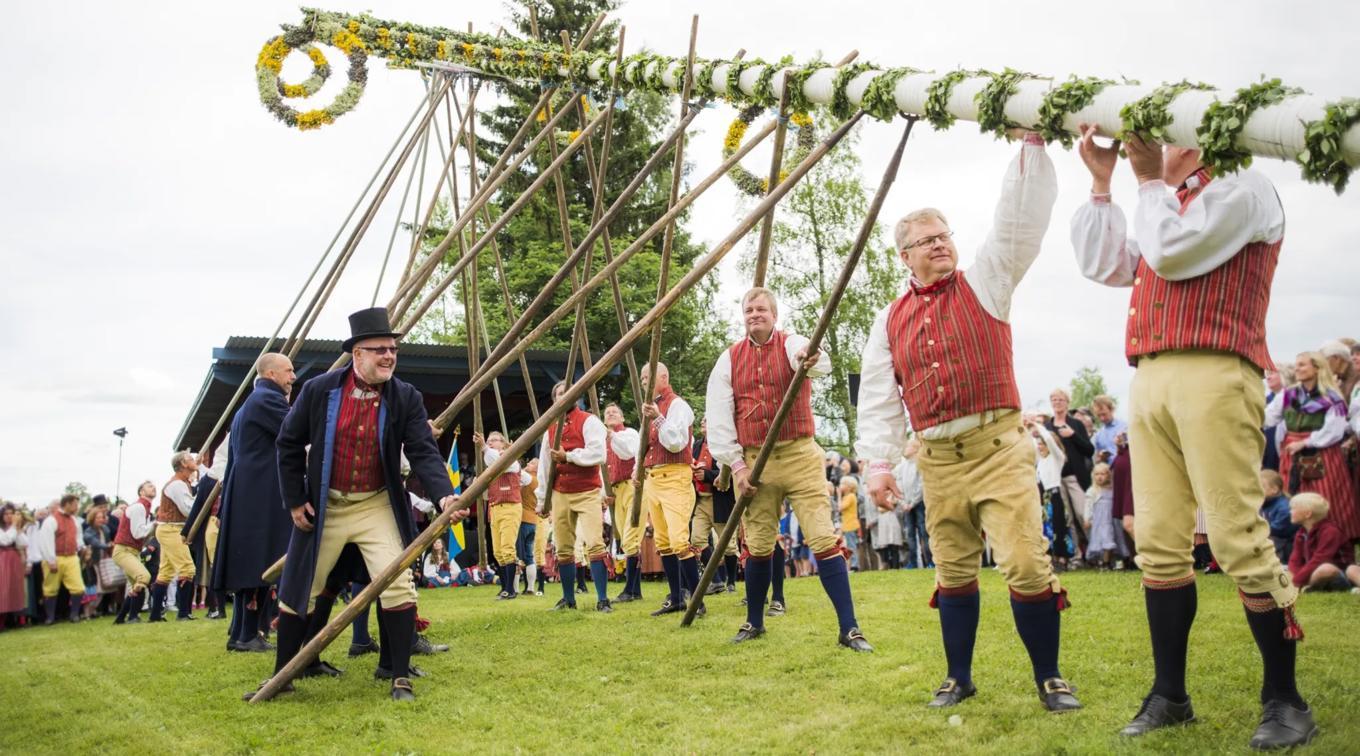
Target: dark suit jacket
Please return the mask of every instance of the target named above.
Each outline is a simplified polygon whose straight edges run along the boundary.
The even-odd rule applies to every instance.
[[[310,503],[316,511],[315,529],[308,533],[292,528],[284,570],[280,583],[280,601],[291,608],[306,610],[321,536],[324,530],[328,485],[330,479],[335,431],[343,385],[350,366],[329,372],[305,383],[293,406],[285,418],[276,441],[280,489],[285,511]],[[422,397],[416,388],[394,377],[382,386],[379,416],[379,446],[384,479],[389,502],[404,545],[409,545],[417,535],[400,473],[403,450],[413,475],[418,478],[433,502],[453,494],[447,468],[429,429]]]

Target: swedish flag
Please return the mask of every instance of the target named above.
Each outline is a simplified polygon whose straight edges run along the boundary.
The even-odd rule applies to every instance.
[[[466,540],[462,521],[450,526],[447,548],[448,558],[450,562],[465,549]],[[457,440],[459,429],[455,428],[454,439],[447,462],[447,466],[451,483],[456,494],[461,492],[461,476],[458,455]]]

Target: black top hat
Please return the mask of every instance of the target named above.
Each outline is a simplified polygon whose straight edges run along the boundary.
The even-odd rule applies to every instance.
[[[342,351],[347,352],[352,351],[355,343],[364,339],[378,337],[387,337],[400,338],[403,333],[392,330],[389,320],[389,316],[386,307],[375,307],[355,312],[349,316],[349,322],[351,329],[352,336],[342,343]]]

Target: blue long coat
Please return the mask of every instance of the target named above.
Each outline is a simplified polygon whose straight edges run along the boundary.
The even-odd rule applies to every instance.
[[[351,367],[331,371],[307,382],[283,422],[276,443],[280,487],[286,511],[310,503],[317,513],[313,530],[307,533],[292,527],[284,569],[279,588],[279,600],[289,607],[305,612],[313,580],[320,541],[325,525],[328,483],[331,477],[335,432],[339,412],[342,388]],[[379,415],[379,447],[386,490],[403,545],[410,545],[417,533],[401,475],[401,461],[403,450],[412,472],[435,503],[453,492],[446,465],[427,424],[428,418],[420,392],[411,385],[394,377],[382,385]]]
[[[271,380],[261,378],[232,421],[219,515],[220,526],[211,585],[215,590],[234,591],[264,586],[261,574],[286,552],[292,519],[283,507],[279,484],[275,440],[289,408],[283,389]]]

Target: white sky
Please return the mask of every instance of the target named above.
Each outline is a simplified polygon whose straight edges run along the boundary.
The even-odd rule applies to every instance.
[[[53,2],[18,4],[6,13],[13,33],[0,49],[0,208],[0,337],[7,356],[0,365],[0,497],[37,504],[53,498],[73,479],[112,494],[119,455],[113,428],[128,427],[119,494],[130,499],[139,480],[167,480],[171,445],[210,364],[211,350],[232,335],[268,335],[422,92],[418,77],[371,61],[369,90],[355,111],[318,132],[300,133],[277,124],[259,104],[252,69],[262,42],[302,16],[293,3]],[[1191,78],[1234,89],[1267,74],[1330,98],[1360,95],[1360,70],[1345,56],[1360,25],[1360,5],[1338,1],[1292,6],[1264,2],[1089,4],[1042,13],[1034,3],[732,2],[657,3],[634,0],[616,14],[628,26],[628,47],[684,54],[691,12],[700,15],[699,54],[724,57],[743,46],[750,56],[835,59],[856,48],[862,60],[935,69],[1009,67],[1051,75],[1122,75],[1151,82]],[[1027,404],[1066,382],[1081,364],[1100,367],[1116,394],[1126,395],[1131,372],[1121,357],[1126,292],[1104,289],[1078,276],[1067,239],[1066,223],[1089,187],[1077,155],[1054,148],[1062,189],[1043,254],[1016,294],[1013,312],[1020,388]],[[1296,166],[1262,160],[1257,165],[1276,183],[1290,219],[1268,322],[1271,350],[1284,357],[1338,335],[1360,335],[1352,315],[1360,267],[1350,256],[1360,240],[1360,198],[1302,182]],[[889,223],[903,211],[927,204],[942,208],[956,227],[965,263],[984,233],[1011,148],[962,123],[943,134],[919,127],[883,215]],[[448,4],[372,0],[328,3],[329,8],[426,23],[493,31],[507,17],[500,1],[474,0]],[[378,219],[313,336],[344,337],[347,313],[368,305],[392,220],[391,209]],[[697,204],[688,227],[699,240],[715,243],[735,224],[733,190],[724,181]],[[689,151],[700,175],[715,166],[731,111],[723,107],[702,115]],[[860,144],[867,182],[876,182],[899,127],[869,123]],[[731,265],[723,266],[723,293],[733,300],[742,287]],[[343,81],[344,59],[326,49],[336,71],[322,101]],[[1134,187],[1125,167],[1116,186],[1116,199],[1130,199]],[[284,71],[299,82],[307,67],[292,59]],[[769,154],[756,153],[747,165],[763,174]]]

